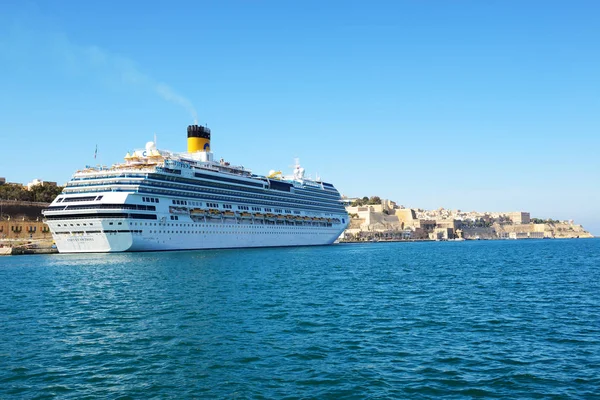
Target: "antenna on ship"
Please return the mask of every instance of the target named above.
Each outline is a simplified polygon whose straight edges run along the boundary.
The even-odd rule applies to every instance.
[[[294,164],[288,166],[294,170],[296,170],[300,165],[300,158],[298,157],[294,157]]]
[[[296,156],[294,159],[294,164],[293,168],[294,168],[293,172],[293,176],[295,180],[300,180],[304,179],[305,171],[300,165],[300,159]]]

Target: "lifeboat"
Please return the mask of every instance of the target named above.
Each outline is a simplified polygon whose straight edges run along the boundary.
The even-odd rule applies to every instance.
[[[217,218],[221,217],[221,212],[217,209],[209,209],[208,214],[208,216],[213,218]]]
[[[222,214],[226,217],[235,217],[235,213],[232,211],[226,211]]]
[[[195,209],[191,209],[190,212],[191,215],[203,215],[205,214],[205,210],[201,209],[193,208]]]
[[[265,216],[261,213],[255,213],[254,216],[256,218],[262,218]]]
[[[186,207],[170,206],[169,205],[169,209],[170,213],[177,214],[186,214],[188,213],[188,209]]]
[[[250,218],[252,215],[250,213],[246,212],[243,212],[239,215],[243,218]]]

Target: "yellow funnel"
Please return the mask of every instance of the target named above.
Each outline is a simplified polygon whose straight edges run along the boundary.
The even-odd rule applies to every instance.
[[[188,141],[188,152],[192,153],[194,152],[203,151],[210,152],[210,129],[202,126],[195,125],[191,125],[187,127]]]

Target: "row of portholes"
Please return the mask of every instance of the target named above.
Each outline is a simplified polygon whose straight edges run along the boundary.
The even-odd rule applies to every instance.
[[[260,227],[255,225],[234,225],[226,224],[228,225],[212,224],[164,224],[165,226],[198,227],[222,227],[231,228],[236,227],[236,228],[259,229],[263,226],[268,226],[270,225],[261,225]],[[271,229],[276,229],[280,230],[284,229],[287,230],[293,229],[294,230],[302,230],[311,227],[296,227],[292,228],[290,227],[270,226],[270,230]],[[142,223],[145,225],[156,226],[156,223]],[[141,222],[135,222],[129,225],[138,225],[142,226]],[[76,226],[87,226],[87,223],[82,223],[81,225],[77,222]],[[109,225],[114,225],[114,222],[109,222]],[[122,222],[118,222],[117,225],[122,225]],[[89,226],[93,226],[93,223],[89,223]],[[69,224],[70,226],[74,226],[74,224]],[[61,223],[56,226],[60,227]],[[64,224],[65,228],[68,224]]]
[[[149,233],[152,234],[250,234],[254,235],[259,234],[298,234],[294,232],[255,232],[233,231],[163,231],[153,230],[155,231],[150,230]],[[317,234],[327,234],[322,232],[317,232]],[[309,234],[315,234],[310,232]]]
[[[288,230],[291,229],[300,230],[310,228],[312,228],[312,226],[303,227],[287,226],[263,225],[259,226],[253,225],[243,225],[221,224],[192,224],[188,223],[180,224],[174,224],[167,223],[162,225],[163,226],[192,227],[215,227],[235,228],[258,229],[262,229],[263,226],[267,226],[271,229],[284,229]],[[134,222],[129,225],[139,226],[137,225],[143,226],[141,225],[149,226],[157,226],[157,224],[158,223],[148,223]],[[158,226],[161,226],[159,222]]]
[[[167,226],[182,226],[193,227],[191,226],[200,227],[223,227],[230,228],[237,227],[235,228],[258,229],[263,228],[255,225],[230,225],[200,224],[164,224]],[[294,228],[288,227],[270,226],[270,229],[287,230],[293,229],[294,230],[304,230],[308,227],[292,227]],[[147,226],[157,225],[156,223],[143,223]],[[140,222],[135,222],[131,224],[136,226],[139,224],[141,227],[142,223]],[[87,226],[87,222],[82,224],[77,223],[76,226]],[[114,225],[114,222],[109,222],[109,225]],[[118,222],[117,225],[122,225],[122,222]],[[89,226],[93,226],[93,223],[89,223]],[[57,224],[57,226],[61,227],[61,224]],[[69,224],[70,226],[74,226],[74,224]],[[65,228],[68,224],[64,224]],[[262,226],[268,226],[267,224]]]
[[[92,226],[95,224],[92,222],[90,222],[90,226]],[[87,226],[87,225],[84,221],[83,226]],[[81,226],[80,224],[76,224],[74,225],[80,226]],[[60,224],[55,224],[58,226],[60,226]],[[73,224],[68,224],[72,226],[73,226]],[[66,226],[67,226],[67,224],[63,225]]]

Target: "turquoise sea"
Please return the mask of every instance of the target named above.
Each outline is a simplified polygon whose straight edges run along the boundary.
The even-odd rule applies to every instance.
[[[13,256],[0,258],[0,399],[59,399],[318,398],[377,399],[410,398],[600,398],[600,239],[582,240],[548,240],[349,244],[321,247],[96,255]]]

